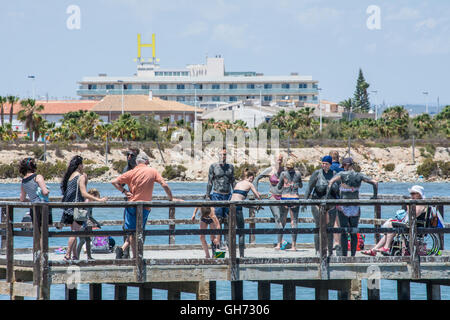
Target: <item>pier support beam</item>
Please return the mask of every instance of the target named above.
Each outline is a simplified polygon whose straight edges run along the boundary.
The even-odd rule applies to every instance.
[[[258,300],[270,300],[270,294],[271,290],[270,283],[271,282],[263,280],[265,281],[258,281]]]
[[[197,286],[197,290],[196,297],[197,295],[197,300],[206,300],[210,299],[211,295],[211,282],[213,281],[199,281]],[[215,286],[215,281],[214,284]],[[215,287],[214,290],[215,292]]]
[[[152,300],[152,296],[153,290],[152,288],[144,284],[139,287],[139,300]]]
[[[231,300],[243,300],[243,282],[242,280],[239,280],[235,281],[231,281]]]
[[[115,292],[114,299],[117,300],[126,300],[127,298],[127,286],[125,285],[115,285]]]
[[[209,300],[216,300],[217,298],[217,292],[216,285],[216,281],[209,281]]]
[[[168,291],[167,299],[170,300],[180,300],[181,296],[181,291],[177,289],[173,288],[170,288]]]
[[[430,281],[426,283],[427,296],[427,300],[441,300],[441,292],[440,285],[438,284],[434,284],[433,281]]]
[[[102,300],[102,284],[99,284],[95,283],[93,284],[89,284],[89,299],[92,300]]]
[[[296,289],[295,284],[291,281],[285,281],[283,284],[283,300],[295,300],[296,298]]]
[[[408,280],[397,280],[397,299],[400,300],[410,300],[410,281]]]
[[[66,284],[65,287],[65,300],[77,300],[77,289],[75,288],[69,288]]]

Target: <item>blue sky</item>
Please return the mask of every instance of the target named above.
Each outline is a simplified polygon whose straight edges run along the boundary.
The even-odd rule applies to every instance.
[[[450,1],[444,0],[395,0],[352,0],[340,1],[318,0],[282,0],[278,1],[258,0],[201,0],[197,1],[147,0],[111,0],[29,1],[17,0],[0,3],[0,95],[15,94],[22,97],[31,95],[32,85],[27,75],[36,75],[35,85],[37,94],[53,97],[76,97],[77,82],[84,76],[96,76],[99,72],[111,75],[131,75],[135,73],[136,35],[141,32],[144,42],[150,42],[152,33],[156,33],[156,53],[162,67],[182,67],[188,64],[204,63],[206,55],[213,56],[220,54],[225,58],[226,71],[255,71],[270,75],[286,75],[293,71],[319,80],[323,98],[340,101],[353,95],[358,69],[362,68],[370,89],[378,91],[378,103],[384,101],[388,104],[426,103],[423,91],[429,91],[429,104],[435,104],[438,96],[441,104],[450,104],[449,76],[450,70]],[[68,30],[66,23],[70,15],[66,12],[69,5],[77,5],[81,11],[80,30]],[[371,4],[380,8],[380,30],[369,30],[367,20],[372,16],[365,11]]]

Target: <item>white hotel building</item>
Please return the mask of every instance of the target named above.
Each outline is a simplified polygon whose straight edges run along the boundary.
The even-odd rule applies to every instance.
[[[299,103],[318,103],[318,81],[309,76],[301,76],[295,73],[288,76],[267,76],[254,72],[225,72],[224,58],[217,56],[213,58],[207,58],[206,64],[194,65],[189,65],[184,68],[162,69],[157,63],[139,61],[136,75],[126,77],[117,77],[100,74],[96,77],[84,77],[79,83],[78,95],[85,100],[101,100],[105,95],[119,94],[148,95],[151,90],[153,96],[161,99],[176,101],[191,105],[195,104],[199,107],[212,107],[237,101],[250,99],[261,100],[264,105],[286,101]]]

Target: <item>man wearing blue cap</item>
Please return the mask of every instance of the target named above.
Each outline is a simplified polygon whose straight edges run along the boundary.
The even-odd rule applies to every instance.
[[[334,183],[332,190],[327,198],[327,189],[329,182],[336,173],[330,169],[332,163],[332,157],[327,155],[322,158],[322,168],[314,171],[309,180],[308,187],[305,194],[305,199],[322,199],[331,198],[336,199],[338,196],[338,185]],[[327,218],[327,227],[333,227],[336,217],[336,213],[335,206],[326,206]],[[319,206],[315,205],[311,207],[312,214],[315,222],[316,228],[318,228],[320,224],[320,215]],[[332,255],[333,249],[333,237],[330,233],[328,236],[328,255]],[[315,233],[314,238],[316,254],[319,252],[319,235]],[[304,211],[305,207],[304,205],[301,211]]]

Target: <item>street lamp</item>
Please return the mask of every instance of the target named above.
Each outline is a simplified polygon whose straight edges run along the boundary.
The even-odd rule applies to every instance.
[[[317,88],[318,92],[318,103],[320,115],[320,134],[322,131],[322,107],[320,101],[320,91],[323,89],[321,88]]]
[[[31,79],[32,79],[32,89],[33,101],[35,98],[35,76],[33,75],[29,75],[28,78]]]
[[[119,81],[117,82],[122,84],[122,116],[124,113],[124,81],[122,80],[117,80]]]
[[[428,96],[429,92],[427,91],[423,92],[424,95],[426,95],[426,112],[428,115]]]
[[[378,91],[376,90],[374,90],[370,92],[374,93],[376,98],[375,99],[375,120],[377,120],[377,116],[378,112],[377,103],[378,102],[377,99],[377,95]]]

